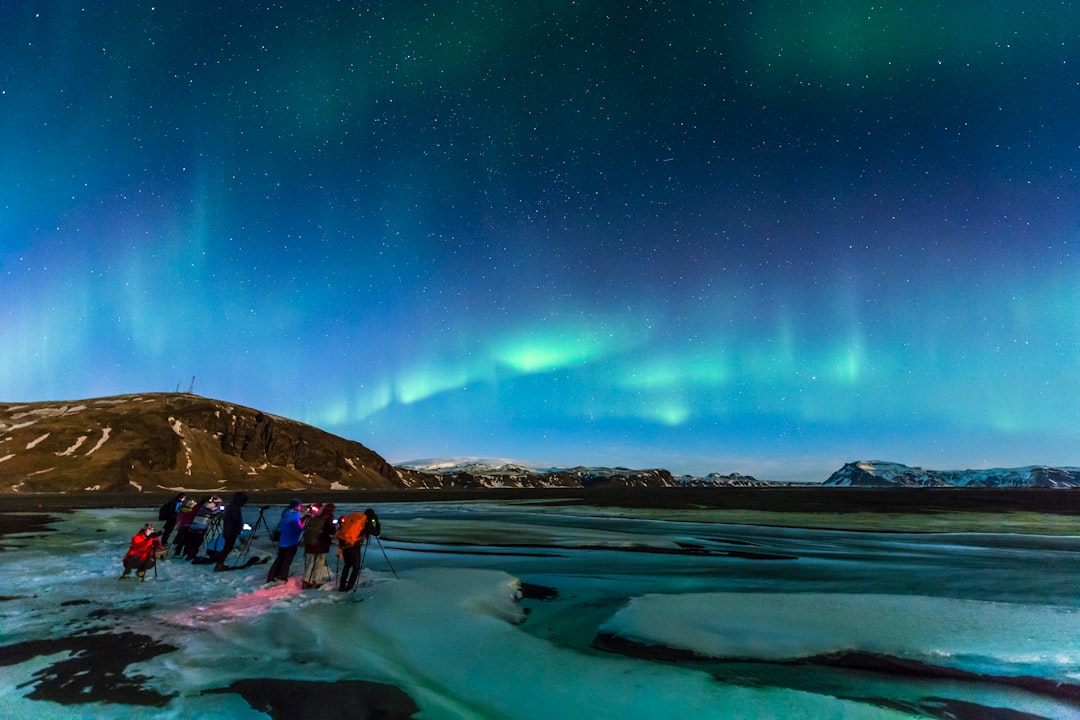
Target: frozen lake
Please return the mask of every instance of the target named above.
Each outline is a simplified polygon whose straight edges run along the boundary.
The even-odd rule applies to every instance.
[[[963,532],[905,533],[788,528],[734,523],[723,511],[626,510],[502,501],[377,505],[384,527],[382,542],[369,545],[359,588],[346,595],[331,589],[301,590],[302,550],[286,585],[265,585],[266,565],[224,574],[171,558],[144,582],[116,580],[130,537],[144,522],[156,520],[156,509],[80,510],[62,514],[46,529],[0,537],[4,589],[0,593],[0,679],[5,718],[129,717],[224,718],[376,717],[463,718],[944,718],[1004,720],[1080,718],[1080,535]],[[270,555],[269,539],[256,536],[252,554]],[[266,511],[273,525],[281,508]],[[245,513],[254,524],[258,506]]]

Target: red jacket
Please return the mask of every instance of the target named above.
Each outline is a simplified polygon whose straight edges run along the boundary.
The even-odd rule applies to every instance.
[[[132,539],[130,548],[124,558],[125,562],[132,561],[139,563],[144,563],[151,559],[153,555],[155,547],[158,543],[158,538],[148,536],[146,533],[140,530]]]

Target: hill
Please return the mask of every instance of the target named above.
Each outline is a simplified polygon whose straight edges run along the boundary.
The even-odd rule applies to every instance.
[[[184,393],[146,393],[68,402],[0,403],[0,493],[41,493],[94,491],[226,490],[253,489],[398,489],[425,484],[423,474],[394,467],[376,453],[358,442],[346,440],[311,426],[235,404]]]

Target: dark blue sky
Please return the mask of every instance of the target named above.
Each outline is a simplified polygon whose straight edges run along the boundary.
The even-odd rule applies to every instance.
[[[1066,3],[838,3],[821,1],[740,3],[474,2],[280,4],[8,2],[0,12],[0,400],[29,401],[187,388],[293,418],[363,442],[394,461],[436,456],[496,456],[547,464],[663,466],[678,472],[738,471],[765,478],[821,480],[847,460],[879,458],[940,468],[1077,463],[1080,396],[1080,182],[1080,7]]]

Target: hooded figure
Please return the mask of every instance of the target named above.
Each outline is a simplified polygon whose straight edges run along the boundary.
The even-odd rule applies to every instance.
[[[214,570],[219,571],[226,570],[225,560],[234,547],[237,539],[243,530],[244,524],[242,509],[248,500],[248,496],[242,490],[234,494],[230,502],[226,507],[222,519],[222,536],[224,540],[224,546],[217,556],[217,560]]]

